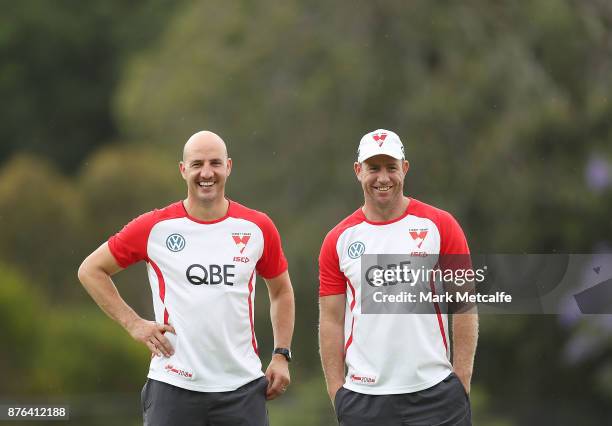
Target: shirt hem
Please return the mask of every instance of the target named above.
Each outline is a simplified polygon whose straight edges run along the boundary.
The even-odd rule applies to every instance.
[[[257,375],[229,385],[205,385],[194,383],[164,374],[150,372],[147,376],[148,378],[172,385],[187,390],[199,392],[222,392],[233,391],[250,382],[264,376],[263,372],[261,372]]]
[[[388,388],[390,387],[384,387],[360,386],[347,381],[343,386],[345,388],[351,391],[363,394],[376,395],[386,395],[395,394],[412,393],[427,389],[441,382],[453,372],[450,369],[442,375],[430,381],[414,385]]]

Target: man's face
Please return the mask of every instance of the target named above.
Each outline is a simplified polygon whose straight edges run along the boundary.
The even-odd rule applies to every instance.
[[[387,155],[377,155],[366,160],[362,163],[354,163],[354,169],[357,177],[361,184],[366,202],[381,207],[392,207],[394,203],[401,202],[403,195],[403,181],[409,167],[408,161],[404,160],[399,160]]]
[[[224,198],[225,194],[224,190],[226,181],[231,172],[232,160],[228,158],[224,145],[215,141],[205,140],[203,141],[198,141],[185,149],[183,161],[180,164],[180,171],[187,184],[189,197],[193,197],[199,201],[207,203],[213,202]]]

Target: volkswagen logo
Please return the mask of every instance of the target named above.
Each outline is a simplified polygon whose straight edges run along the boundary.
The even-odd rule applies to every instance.
[[[167,238],[166,243],[166,245],[169,250],[173,252],[177,252],[182,250],[185,246],[185,240],[183,236],[175,233],[176,234],[172,234]]]
[[[350,258],[355,259],[359,258],[364,252],[365,250],[365,246],[362,242],[358,241],[356,241],[351,244],[348,249],[348,254]]]

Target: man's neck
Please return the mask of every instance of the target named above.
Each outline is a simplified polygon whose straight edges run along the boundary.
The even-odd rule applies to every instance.
[[[367,220],[374,222],[387,222],[401,217],[405,212],[409,204],[410,200],[408,197],[402,195],[401,199],[398,202],[392,203],[388,206],[379,206],[374,203],[365,202],[362,210]]]
[[[222,218],[227,214],[229,207],[229,201],[225,198],[209,203],[204,203],[192,200],[189,197],[183,201],[184,207],[189,215],[201,221],[214,221]]]

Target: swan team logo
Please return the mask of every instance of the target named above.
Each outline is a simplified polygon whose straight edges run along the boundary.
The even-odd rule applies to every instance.
[[[251,235],[250,233],[232,233],[232,238],[242,255],[250,239]]]
[[[409,230],[409,233],[412,238],[416,243],[417,241],[417,247],[420,249],[428,233],[428,229],[424,228],[426,229],[413,229]]]
[[[387,133],[377,133],[372,136],[375,141],[377,142],[379,147],[382,147],[382,145],[387,136]]]

